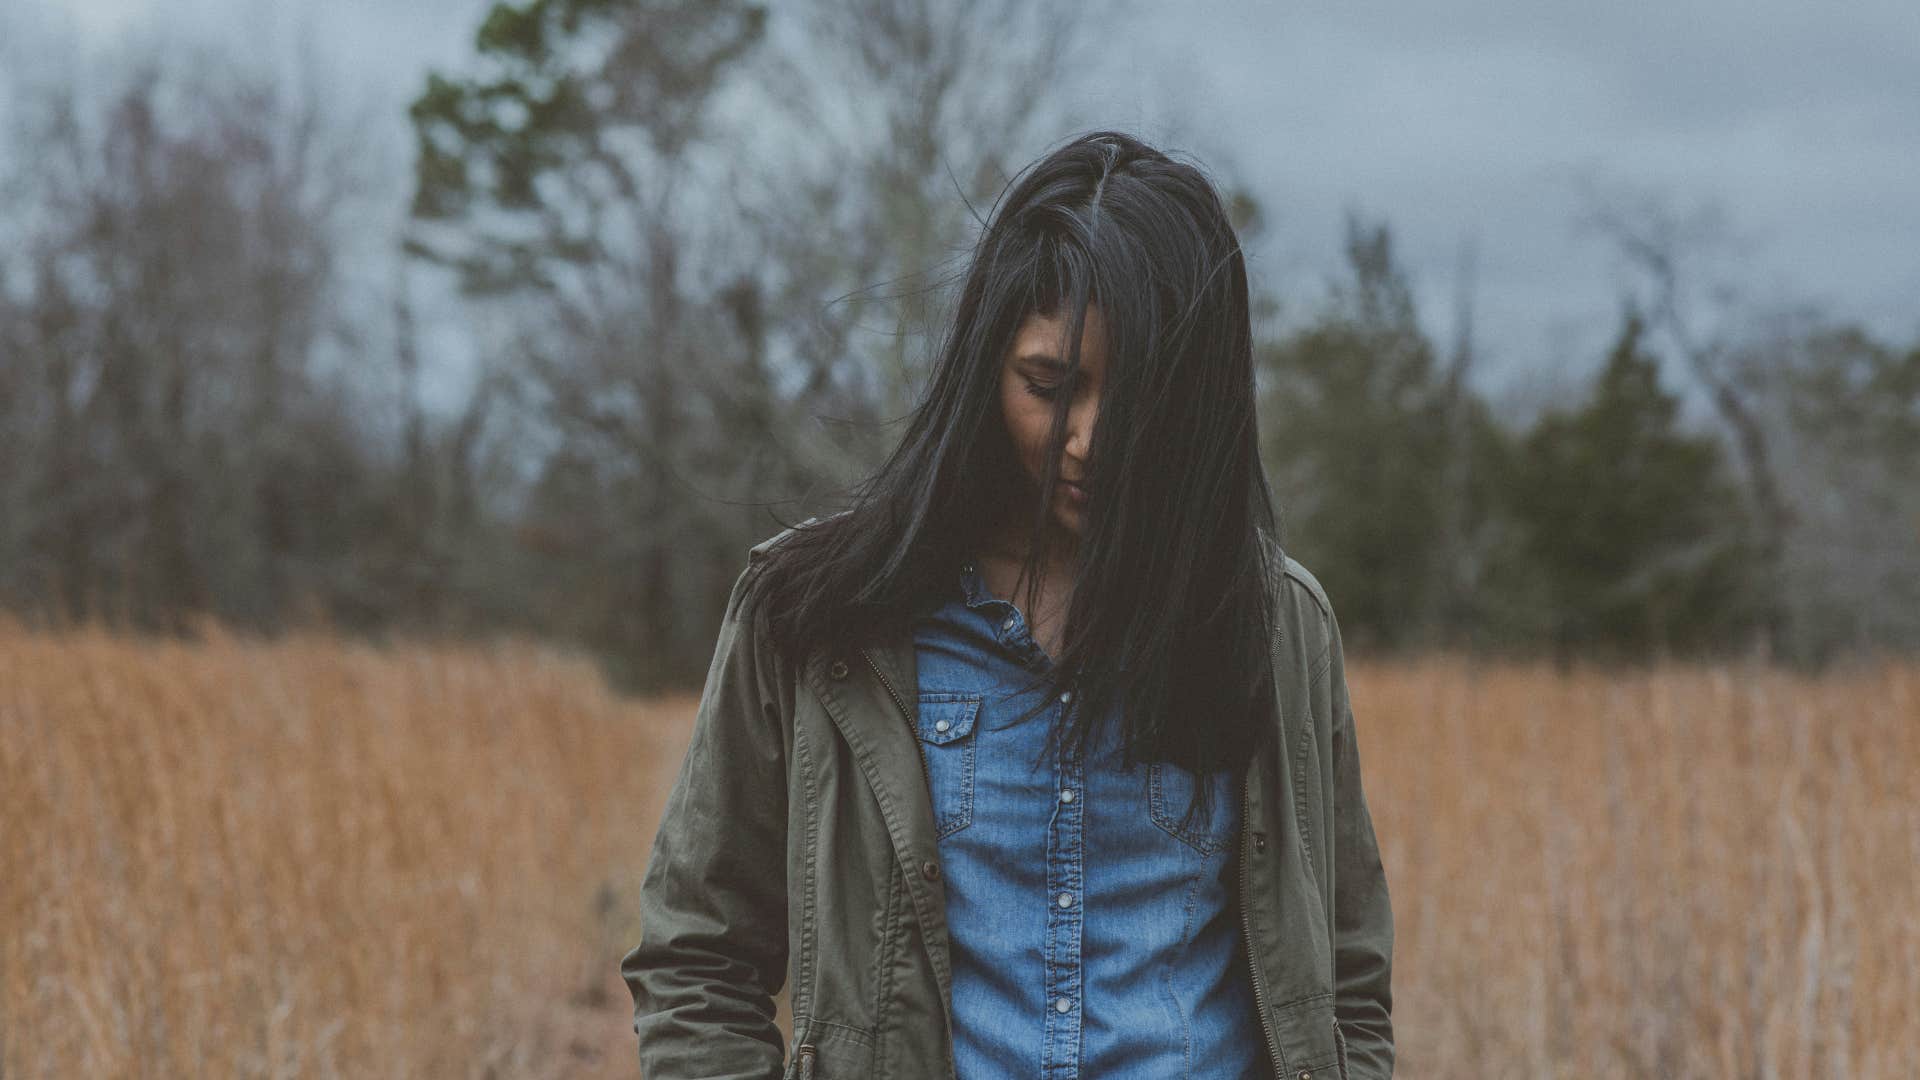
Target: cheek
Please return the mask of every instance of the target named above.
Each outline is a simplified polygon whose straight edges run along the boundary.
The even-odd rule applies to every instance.
[[[1009,436],[1021,458],[1029,461],[1041,452],[1041,447],[1051,420],[1050,412],[1035,409],[1014,395],[1003,395],[1002,401],[1004,422]]]

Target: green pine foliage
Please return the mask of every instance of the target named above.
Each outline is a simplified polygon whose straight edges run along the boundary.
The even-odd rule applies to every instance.
[[[587,263],[599,254],[595,205],[608,200],[640,203],[649,193],[645,157],[674,158],[697,136],[709,101],[731,70],[765,37],[766,7],[734,0],[670,0],[641,4],[611,0],[528,0],[495,4],[475,35],[480,74],[450,78],[435,72],[409,110],[417,147],[412,215],[419,223],[457,226],[458,244],[434,245],[417,233],[407,241],[408,253],[455,267],[469,294],[554,287],[554,263]]]
[[[1446,435],[1433,349],[1418,325],[1406,279],[1394,262],[1389,230],[1349,222],[1348,252],[1351,280],[1339,287],[1323,311],[1301,331],[1265,349],[1261,366],[1272,387],[1264,409],[1265,452],[1272,463],[1287,544],[1340,601],[1343,630],[1350,640],[1387,648],[1408,643],[1408,600],[1424,587],[1441,515],[1439,468]]]
[[[1545,588],[1544,630],[1561,653],[1623,657],[1698,651],[1736,637],[1743,617],[1750,552],[1741,504],[1726,472],[1720,447],[1710,436],[1686,434],[1678,427],[1678,400],[1660,385],[1659,366],[1643,349],[1644,323],[1630,310],[1588,400],[1575,410],[1549,412],[1525,435],[1511,481],[1512,514],[1523,527],[1524,549]]]
[[[1659,364],[1644,348],[1645,323],[1630,312],[1585,402],[1544,414],[1527,429],[1506,422],[1469,388],[1456,387],[1419,320],[1386,226],[1349,222],[1347,278],[1307,324],[1261,349],[1265,450],[1281,507],[1285,542],[1340,602],[1344,634],[1363,649],[1415,649],[1434,645],[1632,658],[1736,647],[1751,622],[1756,583],[1745,510],[1717,438],[1683,430],[1677,399],[1661,386]]]
[[[1348,279],[1336,286],[1327,304],[1299,331],[1262,347],[1259,360],[1268,395],[1263,405],[1264,450],[1279,501],[1286,544],[1340,601],[1344,634],[1361,647],[1407,648],[1488,636],[1500,596],[1477,588],[1472,567],[1498,538],[1499,493],[1494,487],[1509,441],[1483,402],[1466,389],[1451,390],[1432,342],[1422,330],[1405,273],[1395,260],[1389,228],[1353,220],[1347,224]]]

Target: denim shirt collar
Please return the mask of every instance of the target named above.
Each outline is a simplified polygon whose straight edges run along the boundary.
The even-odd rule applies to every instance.
[[[988,589],[976,564],[968,559],[960,567],[961,596],[967,608],[978,613],[991,624],[996,640],[1030,666],[1045,663],[1047,659],[1033,638],[1026,618],[1014,602],[994,596]]]
[[[970,560],[962,563],[960,570],[960,584],[964,601],[969,608],[979,609],[991,604],[1005,604],[1006,602],[990,594],[986,588],[983,577],[979,572],[975,564]]]

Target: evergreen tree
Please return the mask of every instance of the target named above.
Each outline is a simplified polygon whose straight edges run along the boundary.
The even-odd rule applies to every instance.
[[[1512,479],[1513,513],[1525,529],[1527,554],[1540,573],[1548,604],[1544,627],[1563,659],[1573,651],[1618,658],[1700,649],[1722,640],[1745,619],[1743,579],[1752,551],[1737,492],[1726,474],[1719,445],[1710,437],[1685,434],[1678,426],[1678,401],[1660,386],[1658,363],[1643,348],[1644,321],[1630,309],[1589,400],[1577,410],[1548,412],[1525,437]]]
[[[611,241],[616,236],[640,237],[663,225],[686,154],[704,133],[711,104],[730,74],[764,37],[766,8],[739,0],[526,0],[494,4],[475,35],[481,74],[470,76],[429,75],[426,88],[410,107],[418,152],[409,252],[459,269],[463,287],[474,293],[557,287],[567,266],[660,252],[658,239],[632,254]]]
[[[1444,473],[1449,449],[1448,394],[1432,343],[1419,325],[1406,277],[1394,260],[1389,228],[1348,221],[1348,280],[1339,285],[1324,310],[1300,331],[1262,350],[1260,361],[1269,399],[1263,407],[1266,451],[1285,527],[1285,543],[1339,601],[1345,637],[1355,644],[1391,647],[1431,643],[1439,628],[1423,625],[1416,613],[1446,610],[1429,592],[1444,588],[1443,513],[1450,496]],[[1493,430],[1477,407],[1467,416],[1474,429],[1463,452],[1476,453]]]

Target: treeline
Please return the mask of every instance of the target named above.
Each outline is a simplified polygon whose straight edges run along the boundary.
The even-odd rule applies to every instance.
[[[529,0],[495,6],[477,29],[472,63],[430,76],[409,110],[416,158],[404,198],[321,84],[302,84],[219,57],[139,47],[101,70],[14,81],[0,168],[11,211],[0,227],[0,604],[32,620],[98,618],[174,633],[208,617],[267,632],[318,619],[357,634],[536,632],[593,648],[629,686],[697,681],[743,548],[786,519],[822,512],[883,453],[914,396],[971,235],[1009,173],[1062,133],[1098,122],[1065,109],[1057,74],[1118,26],[1093,6],[1005,2],[945,10],[887,0],[766,6],[737,2]],[[1709,319],[1687,274],[1689,236],[1646,209],[1600,216],[1637,275],[1612,345],[1580,392],[1522,420],[1476,389],[1472,333],[1439,348],[1425,331],[1384,223],[1353,221],[1340,285],[1259,345],[1268,459],[1291,549],[1337,597],[1348,640],[1376,648],[1452,647],[1627,657],[1758,649],[1777,659],[1813,663],[1856,648],[1920,645],[1920,345],[1900,347],[1806,309],[1745,308]],[[429,407],[446,364],[425,324],[454,291],[482,347],[471,389],[453,409]],[[1259,198],[1228,181],[1248,241],[1259,232]],[[1680,395],[1709,403],[1710,423],[1687,423]]]
[[[1779,661],[1816,664],[1857,648],[1913,649],[1920,636],[1920,342],[1901,350],[1804,308],[1721,323],[1709,333],[1680,301],[1680,236],[1656,215],[1635,222],[1605,218],[1647,279],[1622,298],[1618,329],[1587,386],[1525,422],[1494,408],[1468,384],[1478,349],[1466,319],[1459,339],[1443,351],[1422,330],[1385,226],[1349,223],[1347,278],[1305,326],[1262,349],[1273,395],[1265,412],[1269,462],[1299,555],[1339,600],[1348,636],[1379,648],[1460,647],[1619,660],[1750,651]],[[1681,393],[1698,390],[1708,420],[1685,422]]]

